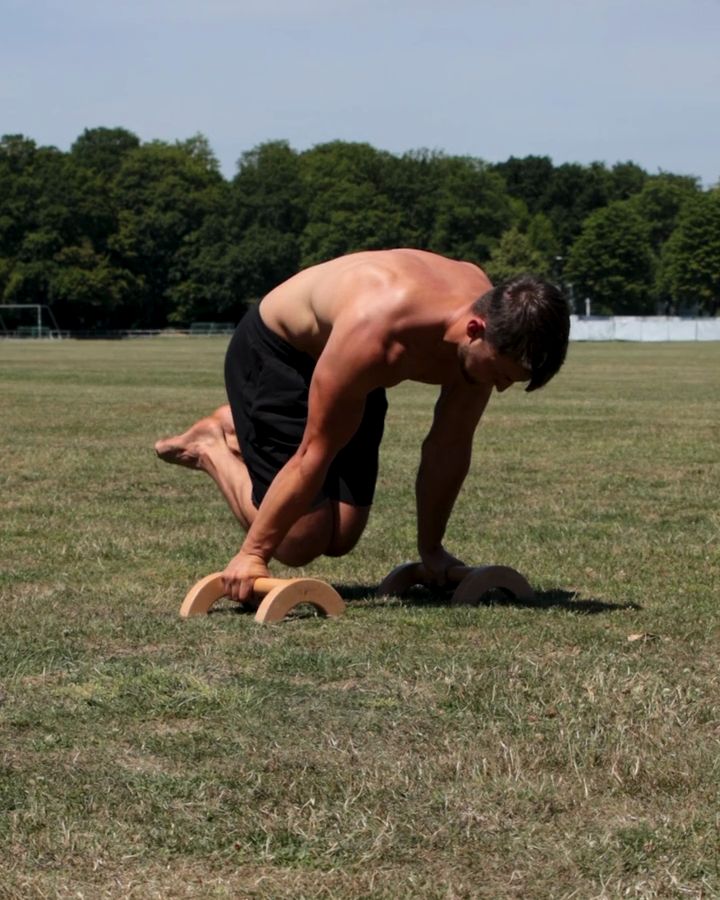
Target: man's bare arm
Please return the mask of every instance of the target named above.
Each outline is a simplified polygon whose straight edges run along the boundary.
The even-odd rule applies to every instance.
[[[294,455],[277,474],[265,496],[240,550],[224,571],[225,587],[231,597],[242,601],[250,595],[254,578],[267,573],[267,564],[285,536],[296,522],[310,510],[313,501],[321,490],[330,465],[338,452],[351,438],[361,423],[367,394],[381,383],[384,366],[382,344],[370,326],[339,322],[336,326],[316,366],[309,392],[308,419],[302,442]]]
[[[269,560],[274,551],[295,522],[310,509],[313,501],[321,490],[330,465],[338,452],[351,438],[361,423],[367,391],[352,385],[337,385],[326,371],[320,371],[315,374],[310,390],[308,420],[302,442],[294,455],[278,473],[268,490],[242,546],[242,551]]]
[[[473,436],[491,394],[492,387],[469,386],[462,382],[443,388],[436,404],[432,426],[422,446],[421,460],[416,482],[416,493],[418,528],[418,548],[423,562],[429,573],[440,580],[444,579],[444,570],[456,560],[443,549],[443,538],[457,496],[468,472],[471,460]]]

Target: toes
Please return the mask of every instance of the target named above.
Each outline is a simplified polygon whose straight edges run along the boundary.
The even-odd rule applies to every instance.
[[[158,457],[163,458],[174,455],[179,449],[170,439],[160,439],[154,445],[154,449]]]

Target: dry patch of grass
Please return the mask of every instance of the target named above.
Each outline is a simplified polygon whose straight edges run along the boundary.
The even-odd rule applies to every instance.
[[[451,608],[442,596],[419,590],[403,600],[374,597],[374,588],[391,567],[415,556],[413,483],[419,445],[430,419],[433,391],[405,385],[392,392],[376,507],[360,547],[348,558],[320,560],[306,571],[342,587],[349,611],[335,622],[306,616],[266,629],[230,608],[201,620],[181,621],[176,614],[187,586],[231,557],[240,539],[235,524],[205,476],[158,464],[150,450],[157,434],[177,431],[221,401],[222,340],[199,339],[111,344],[5,344],[0,369],[3,465],[0,575],[0,897],[526,898],[709,897],[720,895],[720,670],[718,600],[720,349],[716,345],[574,346],[562,376],[538,396],[511,392],[494,401],[479,432],[473,468],[450,525],[449,546],[469,563],[500,562],[520,567],[539,590],[535,604],[500,601],[474,608]]]

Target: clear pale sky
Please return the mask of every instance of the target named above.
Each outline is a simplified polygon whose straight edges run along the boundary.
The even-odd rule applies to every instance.
[[[86,127],[126,127],[143,139],[179,140],[200,132],[207,136],[226,176],[232,176],[239,154],[268,139],[286,139],[298,151],[329,140],[365,141],[395,153],[423,147],[500,162],[512,155],[549,155],[555,163],[633,160],[652,173],[662,170],[699,176],[706,186],[720,180],[720,0],[303,0],[0,0],[0,133],[19,133],[66,150]]]

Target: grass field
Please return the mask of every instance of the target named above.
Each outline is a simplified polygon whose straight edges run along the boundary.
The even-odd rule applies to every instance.
[[[202,619],[180,620],[176,614],[185,591],[198,577],[220,568],[236,552],[240,535],[209,478],[157,462],[151,448],[156,437],[178,431],[222,401],[223,338],[164,339],[130,342],[0,342],[0,898],[579,898],[720,897],[720,513],[720,345],[573,345],[562,375],[537,395],[515,389],[493,400],[478,434],[474,464],[449,528],[448,547],[470,563],[497,562],[520,568],[538,590],[538,601],[451,608],[443,597],[423,592],[405,600],[375,597],[372,590],[394,564],[415,557],[412,486],[420,442],[429,423],[434,392],[421,385],[392,390],[376,506],[365,536],[352,556],[319,561],[305,571],[335,583],[349,600],[347,613],[337,621],[302,615],[270,628],[228,608]]]

